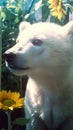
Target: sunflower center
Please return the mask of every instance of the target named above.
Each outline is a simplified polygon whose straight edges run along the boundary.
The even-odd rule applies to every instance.
[[[14,100],[10,99],[4,99],[2,102],[3,104],[9,107],[16,103]]]

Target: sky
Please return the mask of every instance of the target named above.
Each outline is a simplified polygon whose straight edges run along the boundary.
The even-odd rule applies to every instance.
[[[1,7],[6,0],[0,0],[0,5]]]

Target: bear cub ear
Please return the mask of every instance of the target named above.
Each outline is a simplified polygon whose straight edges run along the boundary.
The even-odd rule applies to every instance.
[[[19,27],[19,31],[20,33],[28,27],[32,25],[28,22],[24,21],[20,23]]]

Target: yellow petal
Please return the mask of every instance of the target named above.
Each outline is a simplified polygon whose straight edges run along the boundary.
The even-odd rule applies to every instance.
[[[64,13],[66,15],[67,14],[65,10],[62,8],[63,15]]]
[[[53,12],[52,15],[56,17],[58,16],[58,12]]]
[[[11,96],[11,100],[12,98],[15,102],[16,101],[19,99],[20,95],[20,93],[16,92],[18,93],[14,92],[13,92]]]
[[[57,12],[57,7],[54,7],[49,11],[53,12]]]
[[[23,107],[24,105],[24,98],[20,98],[16,103],[17,106],[19,107]]]
[[[59,12],[61,13],[59,13],[57,18],[60,20],[62,19],[63,15],[62,11]]]
[[[47,1],[51,4],[55,4],[54,5],[58,4],[58,0],[51,0]]]
[[[10,109],[11,111],[15,108],[13,107],[9,107],[9,111]]]

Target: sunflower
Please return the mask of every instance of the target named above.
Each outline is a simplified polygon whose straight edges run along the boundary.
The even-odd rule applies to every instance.
[[[13,110],[15,108],[20,108],[24,106],[24,98],[20,98],[20,93],[18,92],[13,92],[9,91],[7,92],[6,90],[2,90],[1,92],[0,90],[0,109],[7,110]]]
[[[51,5],[48,7],[52,9],[50,10],[52,15],[52,16],[57,17],[60,21],[62,19],[65,14],[66,16],[66,11],[63,9],[62,0],[48,0],[49,4]]]

